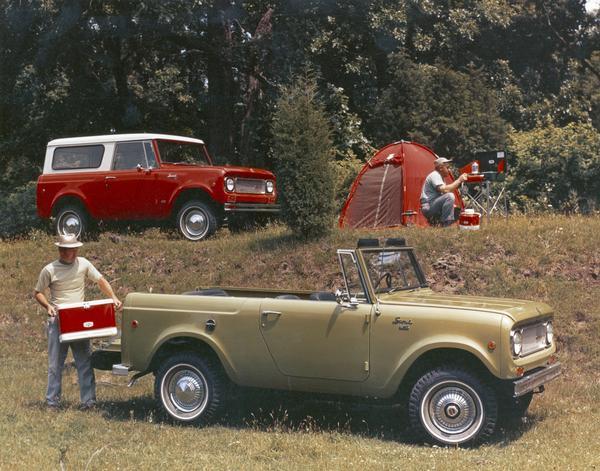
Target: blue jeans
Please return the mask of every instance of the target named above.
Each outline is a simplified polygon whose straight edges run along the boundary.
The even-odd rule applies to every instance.
[[[95,404],[96,400],[94,371],[91,364],[91,357],[90,344],[89,339],[60,344],[59,339],[59,326],[58,318],[48,318],[48,385],[46,395],[46,400],[48,405],[57,406],[60,402],[62,373],[69,346],[70,346],[76,365],[80,390],[80,399],[82,404],[87,405]]]
[[[454,220],[454,211],[455,195],[451,192],[441,195],[432,201],[433,202],[422,203],[421,209],[423,213],[427,218],[434,217],[438,217],[442,223],[452,223]]]

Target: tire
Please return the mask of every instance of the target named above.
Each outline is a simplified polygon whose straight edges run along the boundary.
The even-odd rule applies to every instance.
[[[173,421],[188,424],[206,423],[215,418],[221,406],[225,382],[221,367],[216,361],[193,352],[185,352],[175,354],[166,360],[159,368],[156,373],[154,388],[155,396],[162,411]]]
[[[63,235],[68,233],[76,235],[80,241],[88,232],[90,223],[88,214],[81,206],[70,204],[59,209],[54,220],[55,230],[58,236]]]
[[[178,212],[176,219],[176,224],[179,231],[185,238],[191,241],[198,241],[206,238],[213,234],[217,228],[217,220],[213,209],[207,204],[200,201],[193,200],[185,203]]]
[[[495,391],[470,372],[451,366],[443,366],[432,370],[420,377],[413,387],[409,396],[408,411],[411,426],[428,440],[444,445],[471,445],[478,442],[484,441],[492,435],[495,429],[498,415],[498,406]]]

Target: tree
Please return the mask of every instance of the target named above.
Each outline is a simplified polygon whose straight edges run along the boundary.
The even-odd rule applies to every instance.
[[[327,117],[323,105],[318,102],[316,79],[309,71],[294,79],[290,85],[281,87],[280,96],[277,102],[272,124],[273,144],[273,157],[276,164],[276,171],[283,219],[294,232],[304,237],[312,237],[320,235],[328,231],[332,225],[334,184],[331,164],[332,152],[332,140]]]
[[[509,181],[509,190],[513,195],[513,199],[522,209],[546,209],[550,208],[568,211],[588,211],[600,207],[600,133],[589,124],[572,124],[562,127],[557,127],[551,124],[528,131],[511,133],[509,151],[514,158]]]
[[[416,64],[402,54],[396,54],[391,61],[391,84],[384,90],[370,126],[377,128],[378,144],[381,145],[403,139],[410,139],[430,146],[440,155],[456,157],[459,161],[467,161],[474,150],[503,148],[506,131],[506,125],[499,115],[498,106],[494,93],[489,90],[477,71],[456,72],[443,65],[439,64],[433,66]]]

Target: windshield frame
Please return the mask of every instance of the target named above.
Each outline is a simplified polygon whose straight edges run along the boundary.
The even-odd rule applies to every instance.
[[[154,139],[153,141],[155,153],[157,156],[160,164],[175,165],[187,165],[207,167],[208,166],[214,166],[213,160],[208,151],[206,144],[202,143],[191,142],[168,139]],[[179,145],[194,146],[201,148],[201,152],[206,160],[205,164],[182,162],[171,162],[164,160],[160,150],[159,144],[162,142]]]
[[[362,248],[357,251],[360,255],[361,259],[361,265],[363,268],[364,273],[363,280],[368,282],[371,293],[376,297],[390,293],[395,292],[410,291],[416,289],[429,287],[421,267],[415,255],[412,247],[372,247],[367,248]],[[382,291],[374,287],[367,266],[367,261],[369,254],[383,252],[407,252],[411,264],[418,281],[418,285],[411,285],[403,288],[393,287],[386,291]]]

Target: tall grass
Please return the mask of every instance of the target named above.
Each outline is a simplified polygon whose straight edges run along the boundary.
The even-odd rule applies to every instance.
[[[0,243],[0,360],[0,438],[0,469],[145,469],[158,467],[236,469],[417,469],[489,467],[493,469],[592,469],[600,467],[600,439],[598,435],[600,379],[600,218],[546,216],[533,218],[496,219],[477,232],[410,228],[375,231],[335,231],[323,238],[308,242],[296,240],[281,226],[233,235],[223,229],[209,241],[193,244],[154,229],[139,233],[105,233],[83,247],[80,254],[90,259],[113,284],[121,298],[133,290],[174,293],[215,285],[316,289],[333,289],[342,282],[334,251],[342,247],[355,247],[357,237],[405,237],[415,248],[434,290],[451,293],[479,294],[541,300],[554,307],[560,358],[565,367],[564,375],[535,398],[526,421],[508,430],[500,430],[491,444],[475,449],[430,448],[414,442],[398,407],[318,400],[306,395],[248,390],[237,390],[227,401],[227,412],[218,424],[203,428],[173,426],[157,417],[151,396],[152,378],[146,377],[130,390],[125,387],[125,380],[100,371],[97,375],[100,409],[88,413],[77,411],[78,391],[75,369],[69,367],[63,379],[65,408],[56,414],[43,408],[46,368],[45,313],[34,304],[30,295],[41,267],[56,256],[51,236],[36,232],[26,239]]]

